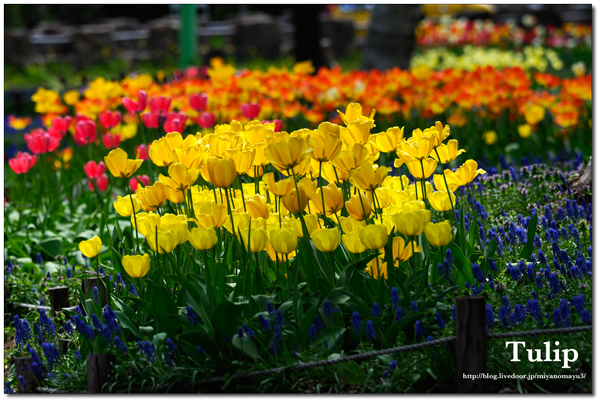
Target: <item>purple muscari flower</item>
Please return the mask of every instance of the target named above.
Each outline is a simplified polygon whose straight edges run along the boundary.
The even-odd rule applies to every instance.
[[[435,317],[438,328],[443,329],[447,326],[446,325],[441,316],[439,312],[436,311]]]
[[[485,283],[486,281],[485,277],[478,264],[477,263],[473,263],[472,268],[473,275],[478,282],[481,283]]]
[[[269,301],[267,304],[267,309],[270,316],[273,316],[275,314],[275,310],[271,302]]]
[[[528,300],[527,303],[527,311],[536,321],[540,320],[542,316],[542,312],[538,302],[536,298],[532,300]]]
[[[507,273],[511,276],[513,280],[518,281],[521,279],[521,273],[518,267],[516,266],[514,266],[510,263],[508,263],[507,269]]]
[[[549,221],[553,220],[553,216],[548,205],[547,204],[544,208],[544,217]]]
[[[541,240],[537,234],[534,236],[533,245],[535,249],[537,249],[542,247],[542,243]]]
[[[118,283],[122,285],[125,289],[125,283],[120,273],[117,273],[117,279]]]
[[[392,361],[389,366],[389,368],[393,373],[397,367],[397,362],[396,360],[392,360]]]
[[[204,354],[206,353],[202,348],[201,346],[198,346],[197,349],[199,353]]]
[[[332,308],[330,303],[329,300],[326,299],[324,302],[324,313],[327,315],[335,312],[339,310],[339,308]]]
[[[454,261],[452,253],[450,249],[447,249],[446,252],[446,259],[452,266],[454,263]]]
[[[93,293],[94,301],[97,302],[98,302],[99,296],[98,289],[95,285],[93,288]]]
[[[366,331],[367,339],[369,339],[372,343],[375,339],[376,335],[374,326],[371,320],[368,320],[366,326]]]
[[[398,306],[396,307],[395,320],[396,322],[400,322],[402,319],[402,312],[400,306]]]
[[[155,358],[155,354],[156,350],[154,344],[149,343],[149,342],[150,341],[146,340],[141,347],[142,352],[144,353],[150,362],[154,362]],[[139,344],[138,342],[138,346],[139,348]]]
[[[314,322],[313,322],[317,331],[320,331],[323,327],[323,325],[318,316],[319,315],[315,315]]]
[[[123,353],[127,353],[128,349],[126,345],[122,342],[118,336],[115,336],[114,341],[115,339],[115,344],[118,350],[122,352]]]
[[[311,324],[309,332],[309,337],[311,341],[316,341],[317,337],[317,333],[318,331],[315,326],[314,324]]]
[[[556,220],[561,221],[565,219],[566,217],[565,213],[562,207],[558,207],[556,215]]]
[[[23,321],[27,320],[21,320],[18,315],[14,315],[14,326],[16,331],[15,338],[15,343],[18,349],[20,349],[26,345],[31,338],[31,331],[27,332],[23,326]]]
[[[274,355],[276,355],[280,352],[279,347],[276,340],[274,338],[270,343],[270,352]]]
[[[190,306],[187,306],[186,308],[186,312],[188,319],[193,325],[197,325],[199,323],[199,319],[197,315],[192,309]]]
[[[166,354],[165,359],[166,363],[170,366],[173,366],[174,359],[174,355],[177,350],[177,348],[170,338],[167,338],[166,343],[168,349],[168,353]]]
[[[412,312],[416,312],[418,311],[418,307],[416,301],[411,301],[410,310]]]
[[[562,327],[562,322],[559,310],[558,308],[555,308],[552,315],[552,320],[555,326],[558,327]]]
[[[538,252],[538,256],[537,256],[539,263],[547,264],[547,261],[545,256],[541,248],[540,250],[539,248]]]
[[[568,319],[571,313],[571,310],[568,302],[566,299],[562,298],[560,302],[560,311],[561,317],[563,320]]]
[[[421,320],[417,320],[415,324],[415,333],[417,337],[420,337],[424,332],[424,328],[422,323]]]
[[[551,290],[549,295],[552,297],[552,296],[560,291],[560,282],[557,277],[555,273],[551,273],[548,281],[549,281],[550,290]]]
[[[60,356],[59,352],[56,348],[53,343],[48,343],[44,342],[42,346],[42,349],[44,353],[44,355],[48,363],[48,367],[50,371],[52,371],[57,361],[58,363]]]
[[[14,391],[10,385],[11,384],[7,381],[5,382],[4,393],[7,394],[14,394]],[[24,386],[26,385],[26,381],[24,380],[22,375],[19,375],[18,381],[19,380],[22,386]],[[23,382],[20,381],[23,380]]]
[[[455,312],[456,306],[457,305],[453,305],[452,312],[452,318],[455,322],[456,320]]]
[[[493,261],[491,257],[489,259],[490,268],[495,272],[498,272],[498,270],[497,266],[494,261]]]
[[[67,321],[64,325],[64,332],[71,336],[73,335],[75,331],[74,330],[70,321]]]
[[[56,329],[53,322],[51,318],[46,315],[46,311],[44,309],[40,309],[39,313],[40,315],[39,319],[42,331],[47,338],[56,339],[57,335]]]
[[[429,342],[433,341],[433,338],[430,334],[427,338],[427,342]]]
[[[134,285],[132,281],[130,284],[129,292],[133,295],[137,297],[138,297],[138,294]]]
[[[72,278],[72,273],[70,268],[67,268],[67,272],[66,274],[67,278]]]
[[[480,294],[480,290],[476,285],[473,285],[472,284],[471,289],[473,293],[473,295],[478,295]]]
[[[117,334],[123,331],[118,323],[117,317],[116,315],[110,306],[106,306],[104,309],[103,316],[106,324],[110,330],[112,332],[116,334]]]
[[[80,352],[77,350],[75,350],[74,353],[74,357],[77,363],[80,363],[82,358]]]
[[[486,324],[488,328],[493,328],[494,324],[494,314],[492,309],[492,305],[486,303]]]
[[[585,308],[581,315],[582,324],[583,323],[587,325],[591,325],[592,323],[591,313],[586,309]]]
[[[392,287],[391,292],[391,303],[393,308],[395,308],[398,306],[399,302],[399,296],[398,292],[397,287]],[[588,252],[590,253],[590,258],[591,256],[591,248],[588,248]]]
[[[378,303],[375,302],[373,305],[372,310],[372,316],[376,317],[381,316],[381,310],[378,304]]]
[[[243,327],[243,329],[247,337],[253,337],[255,336],[255,332],[246,324],[244,324]]]
[[[267,332],[270,330],[270,323],[264,318],[262,314],[259,314],[259,322],[264,331]]]
[[[276,318],[275,320],[277,325],[282,326],[284,325],[284,320],[282,314],[280,310],[278,310],[276,314]]]
[[[509,324],[510,312],[510,308],[503,304],[500,308],[498,316],[504,327],[508,326]]]
[[[513,167],[514,166],[509,166],[509,170],[510,176],[513,181],[518,182],[519,180],[519,179]]]
[[[362,329],[362,323],[358,312],[356,311],[353,312],[352,321],[352,327],[354,331],[359,336]]]
[[[581,316],[585,308],[585,303],[584,299],[583,294],[581,294],[571,298],[571,303],[575,308],[577,314]]]
[[[41,265],[43,262],[42,256],[41,253],[38,253],[37,256],[37,264]]]

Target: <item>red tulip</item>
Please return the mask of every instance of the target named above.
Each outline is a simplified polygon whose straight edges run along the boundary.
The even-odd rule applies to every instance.
[[[120,111],[105,111],[101,113],[100,112],[99,119],[102,125],[105,129],[109,129],[114,127],[118,125],[121,121],[121,115]]]
[[[29,134],[25,134],[24,137],[28,147],[32,153],[37,154],[41,154],[53,151],[57,149],[60,143],[60,139],[53,136],[48,133],[43,131],[41,128],[37,128]]]
[[[25,152],[18,152],[15,158],[9,160],[8,163],[11,168],[16,174],[20,174],[27,173],[35,164],[37,160],[37,157]]]
[[[138,159],[145,160],[143,161],[148,160],[148,151],[149,145],[143,144],[139,144],[135,149],[136,158]]]
[[[260,111],[260,105],[257,103],[245,103],[241,105],[241,110],[243,114],[246,118],[251,119],[255,118],[259,115]]]
[[[146,175],[138,175],[133,177],[129,180],[129,184],[132,190],[133,193],[137,190],[139,183],[141,183],[145,186],[149,185],[150,181],[149,177]]]
[[[108,149],[112,149],[118,147],[121,139],[121,136],[117,134],[116,135],[110,134],[112,133],[107,133],[102,136],[102,140],[104,144],[104,146]]]
[[[107,167],[106,167],[105,163],[101,161],[101,162],[97,163],[94,161],[88,161],[83,167],[87,177],[91,179],[100,177],[105,172]]]
[[[64,117],[58,117],[54,118],[51,122],[52,127],[62,134],[64,135],[67,132],[73,121],[73,118],[70,116],[66,116]]]
[[[171,98],[167,98],[164,96],[155,97],[153,96],[150,101],[150,111],[157,114],[160,113],[167,113],[169,110],[171,102]]]
[[[205,128],[214,127],[216,119],[215,114],[213,113],[204,112],[204,113],[197,117],[197,121],[199,125],[203,128]]]
[[[207,106],[208,98],[206,94],[199,94],[195,93],[190,96],[189,101],[190,106],[195,110],[199,112],[203,111],[206,107]]]
[[[63,138],[64,134],[57,129],[53,127],[50,127],[47,132],[48,132],[48,134],[60,141]]]
[[[270,120],[272,121],[267,120],[263,120],[262,122],[263,124],[270,123],[275,123],[275,125],[274,132],[278,132],[281,130],[282,122],[280,119],[275,119],[277,120]]]
[[[138,95],[138,106],[137,111],[139,112],[143,111],[146,107],[148,102],[148,96],[147,92],[143,90],[139,90]]]
[[[97,136],[97,130],[95,122],[90,119],[82,120],[77,123],[75,127],[75,133],[74,138],[75,142],[79,145],[85,145],[90,143],[96,140]]]
[[[159,115],[155,113],[145,113],[140,117],[142,117],[142,121],[147,128],[158,128],[159,126],[158,119]]]
[[[127,97],[123,97],[122,99],[122,103],[123,105],[129,113],[133,114],[137,113],[138,106],[138,102]]]
[[[88,180],[88,186],[90,190],[94,191],[94,186],[96,186],[101,192],[105,191],[108,185],[109,181],[108,177],[106,174],[102,174],[101,176]],[[93,183],[92,185],[92,181],[93,179]]]
[[[185,124],[187,120],[187,114],[180,112],[170,113],[169,114],[164,124],[164,128],[167,133],[172,132],[177,132],[182,133],[185,128]]]

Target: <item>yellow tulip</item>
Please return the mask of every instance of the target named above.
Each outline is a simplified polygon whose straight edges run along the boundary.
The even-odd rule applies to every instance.
[[[298,182],[298,187],[303,189],[306,195],[309,199],[316,193],[317,187],[317,182],[316,180],[312,180],[308,177],[304,178]]]
[[[532,129],[530,125],[528,124],[523,124],[525,125],[520,125],[517,127],[518,133],[520,137],[525,139],[530,137],[532,132]]]
[[[364,270],[364,271],[370,275],[375,279],[382,277],[387,280],[388,279],[387,264],[382,257],[377,257],[369,262]]]
[[[282,254],[288,254],[292,252],[296,249],[298,242],[298,237],[293,229],[289,228],[280,228],[282,229],[274,228],[270,233],[270,242],[276,252]]]
[[[317,130],[315,134],[311,135],[309,142],[309,146],[313,148],[310,153],[310,157],[319,162],[324,162],[331,161],[341,150],[342,146],[342,142],[339,137],[331,133],[323,133]]]
[[[128,159],[127,154],[122,148],[118,148],[111,151],[104,159],[106,165],[113,176],[119,178],[127,178],[134,174],[139,168],[144,161],[141,159]]]
[[[88,240],[81,241],[79,244],[79,249],[82,253],[82,254],[88,258],[93,258],[99,254],[101,250],[102,244],[101,240],[98,236],[94,236],[92,239]]]
[[[356,143],[350,149],[341,151],[332,161],[332,164],[340,171],[344,173],[349,174],[356,168],[368,157],[369,153],[367,147],[360,143]]]
[[[374,125],[372,120],[363,120],[355,119],[357,120],[351,121],[347,124],[347,128],[342,127],[340,130],[340,136],[347,146],[352,146],[356,143],[366,145],[369,140],[370,136],[370,130]]]
[[[422,248],[414,241],[410,243],[405,243],[405,240],[401,237],[394,237],[392,246],[393,252],[393,257],[394,263],[398,262],[401,263],[409,259],[413,254],[413,248],[415,252],[421,252]]]
[[[440,121],[436,121],[435,126],[433,126],[429,129],[431,133],[431,137],[435,140],[434,149],[442,145],[443,141],[450,135],[450,128],[447,123],[444,127]]]
[[[113,202],[113,206],[119,215],[126,217],[130,216],[134,213],[139,212],[141,208],[141,204],[136,195],[128,195],[124,197],[117,196],[117,201]],[[132,200],[133,202],[133,211],[132,208]]]
[[[337,187],[334,183],[330,183],[330,184],[324,187],[318,189],[311,199],[320,214],[323,214],[324,209],[326,215],[329,216],[341,210],[344,206],[342,189]],[[323,199],[325,205],[323,207]]]
[[[372,212],[372,207],[371,200],[367,196],[362,193],[358,193],[357,195],[353,195],[350,200],[345,203],[346,208],[351,217],[358,221],[365,221],[365,214],[367,219],[371,216]]]
[[[150,268],[150,257],[146,252],[143,256],[139,255],[127,255],[123,256],[122,261],[123,267],[128,274],[129,275],[134,278],[140,278],[146,275]]]
[[[401,156],[408,157],[412,159],[420,160],[427,159],[430,155],[436,142],[431,137],[423,136],[418,140],[411,138],[403,140],[398,148],[397,153],[399,157]],[[414,137],[414,130],[413,135]]]
[[[269,210],[266,201],[266,197],[256,194],[247,200],[246,201],[246,206],[248,211],[253,219],[256,219],[260,217],[267,219],[269,216]]]
[[[346,181],[350,178],[350,174],[335,167],[332,162],[325,162],[327,163],[322,163],[321,168],[321,177],[328,182],[341,182]],[[313,169],[318,171],[318,162],[313,161],[313,166],[312,164]]]
[[[456,204],[456,196],[450,191],[437,191],[427,196],[428,201],[434,209],[441,212],[447,211],[452,209],[452,206]],[[450,197],[452,197],[452,202],[450,202]]]
[[[184,148],[176,148],[172,150],[173,160],[174,163],[180,163],[189,169],[200,168],[203,162],[203,152],[201,148],[195,145],[191,145]],[[194,138],[192,135],[185,138]]]
[[[166,141],[164,137],[160,139],[153,141],[148,150],[148,155],[154,164],[160,167],[168,167],[174,162],[173,153],[170,147]]]
[[[297,214],[304,210],[308,203],[308,198],[305,193],[301,186],[298,189],[299,192],[300,206],[299,208],[298,201],[298,193],[295,188],[287,195],[281,198],[284,207],[291,212]]]
[[[362,243],[369,249],[374,250],[379,249],[385,246],[387,242],[388,238],[388,234],[387,229],[384,225],[380,224],[375,224],[371,225],[367,225],[359,230],[359,237]]]
[[[207,163],[208,173],[210,180],[212,184],[219,188],[228,188],[232,184],[235,179],[236,175],[235,164],[231,159],[227,158],[220,159],[215,157],[208,159]]]
[[[177,233],[171,230],[165,230],[159,227],[158,231],[149,231],[146,236],[147,243],[153,251],[157,252],[157,239],[158,241],[158,252],[161,254],[168,253],[172,252],[179,243],[179,239]]]
[[[420,234],[424,231],[425,227],[431,220],[431,213],[429,210],[421,209],[417,209],[412,211],[398,213],[394,215],[396,227],[400,233],[406,236],[415,236]]]
[[[404,127],[401,128],[397,127],[390,127],[386,132],[382,132],[376,135],[372,135],[370,141],[380,152],[384,152],[386,153],[396,151],[399,145],[399,142],[403,139],[404,133]]]
[[[340,216],[340,224],[343,232],[347,234],[358,234],[361,228],[366,225],[366,221],[358,221],[352,217],[348,217]]]
[[[294,183],[293,178],[284,179],[276,182],[273,173],[266,173],[263,177],[263,181],[267,186],[267,190],[277,197],[283,197],[289,194],[294,188]]]
[[[145,211],[154,211],[165,203],[167,198],[166,196],[165,187],[162,182],[158,181],[153,184],[152,186],[148,186],[143,188],[139,187],[136,192],[138,199],[141,203],[142,207]]]
[[[234,162],[235,166],[235,170],[238,175],[242,175],[247,173],[253,166],[254,158],[256,153],[256,149],[249,150],[229,149],[224,152],[225,157],[230,159]]]
[[[482,134],[482,138],[483,137],[485,143],[488,145],[492,145],[496,143],[498,139],[498,136],[496,132],[494,131],[487,131]]]
[[[183,138],[181,133],[177,132],[169,132],[163,137],[165,144],[165,145],[170,151],[174,150],[174,149],[182,146],[183,142]]]
[[[342,240],[346,249],[352,253],[360,253],[364,252],[367,248],[362,242],[359,237],[358,232],[354,232],[350,233],[346,233],[342,236]]]
[[[337,227],[329,229],[323,229],[317,230],[312,233],[311,237],[315,246],[319,251],[324,252],[331,252],[336,250],[340,243],[341,237]]]
[[[234,233],[231,226],[231,219],[227,217],[227,219],[223,226],[232,234],[239,235],[239,230],[245,229],[249,227],[252,220],[249,213],[234,213],[233,216],[235,231]]]
[[[340,115],[343,122],[347,125],[352,121],[357,119],[361,120],[368,120],[372,121],[375,114],[375,109],[372,110],[370,117],[362,116],[362,106],[358,103],[349,103],[346,109],[346,113],[343,113],[338,110],[337,111]]]
[[[431,153],[431,157],[440,162],[444,164],[447,164],[456,159],[457,156],[465,152],[465,150],[463,149],[458,150],[458,141],[452,138],[447,144],[443,144],[439,146],[436,150]],[[439,153],[439,158],[437,157]]]
[[[159,181],[163,183],[165,186],[177,191],[185,192],[195,183],[201,170],[196,168],[188,169],[183,163],[173,163],[168,169],[169,177],[159,174]]]
[[[214,228],[210,227],[206,228],[202,228],[196,227],[189,232],[188,239],[190,243],[195,249],[202,250],[207,250],[213,248],[216,244],[218,239]]]
[[[183,192],[177,189],[172,188],[168,186],[164,186],[166,198],[173,203],[177,204],[182,203],[184,199]]]
[[[306,140],[300,137],[289,137],[288,143],[284,141],[270,143],[264,150],[264,156],[280,171],[285,171],[293,168],[304,162],[309,156],[311,149],[307,147]]]
[[[453,192],[457,190],[459,186],[455,183],[446,181],[445,183],[444,178],[445,177],[440,174],[434,174],[433,177],[434,187],[435,185],[436,190],[440,191],[444,191],[449,190]],[[446,188],[446,182],[448,186]]]
[[[265,249],[268,241],[268,237],[265,230],[261,227],[257,228],[252,227],[241,230],[241,237],[244,247],[249,251],[253,253],[258,253]],[[248,247],[248,240],[250,241],[250,245]]]
[[[319,226],[319,220],[317,214],[307,214],[303,216],[309,235],[311,235]],[[297,218],[289,220],[288,224],[295,232],[298,237],[303,237],[303,231],[302,227],[301,220]]]
[[[154,213],[139,213],[136,215],[137,225],[137,229],[139,233],[146,237],[149,232],[158,230],[161,225],[161,219],[159,215]],[[132,214],[131,219],[131,223],[134,228],[135,226],[134,216]]]
[[[478,168],[478,164],[475,160],[469,159],[462,166],[458,168],[456,172],[453,172],[447,169],[444,172],[449,183],[451,181],[456,184],[460,186],[465,186],[472,182],[477,175],[482,174],[486,174],[485,170]]]
[[[438,161],[434,159],[425,159],[423,160],[413,160],[407,163],[407,167],[414,178],[418,179],[427,178],[431,176],[437,167]],[[424,170],[425,175],[422,174]]]
[[[373,191],[380,186],[383,181],[388,174],[387,167],[381,166],[375,171],[372,164],[369,161],[365,160],[356,169],[351,172],[350,183],[364,191]]]
[[[448,220],[435,224],[431,222],[427,224],[424,231],[427,239],[430,244],[434,246],[439,246],[439,247],[447,245],[452,239],[452,228]]]

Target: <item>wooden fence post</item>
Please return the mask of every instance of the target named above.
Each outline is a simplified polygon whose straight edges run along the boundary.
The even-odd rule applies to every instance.
[[[115,355],[103,354],[91,354],[87,356],[87,394],[97,394],[101,393],[103,385],[108,381],[108,374],[110,369],[110,365],[115,359]]]
[[[68,353],[68,349],[71,341],[66,339],[60,339],[60,350],[63,355],[64,355]]]
[[[50,303],[53,310],[56,314],[61,311],[63,307],[70,307],[69,298],[69,289],[65,286],[61,287],[56,287],[48,289],[49,299],[50,297]]]
[[[101,302],[104,307],[107,303],[110,282],[109,277],[104,275],[105,276],[100,276],[100,282],[94,277],[85,278],[82,283],[82,289],[86,297],[93,299],[93,288],[97,286],[99,291]]]
[[[485,297],[477,296],[479,297],[460,297],[456,298],[456,307],[455,311],[456,321],[456,345],[457,393],[484,393],[486,390],[486,379],[482,378],[472,379],[478,375],[487,373],[487,339],[485,317]]]
[[[33,361],[31,357],[19,357],[15,359],[15,374],[17,378],[17,388],[19,394],[28,394],[33,393],[36,386],[36,384],[33,373],[31,369]],[[18,379],[19,376],[23,376],[23,377],[26,382],[23,387]]]

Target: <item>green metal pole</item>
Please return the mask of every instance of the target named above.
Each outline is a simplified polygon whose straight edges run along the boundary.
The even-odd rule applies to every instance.
[[[185,68],[195,63],[197,56],[197,37],[196,33],[197,21],[197,12],[196,5],[190,4],[182,4],[180,8],[181,28],[179,32],[180,58],[180,68]]]

